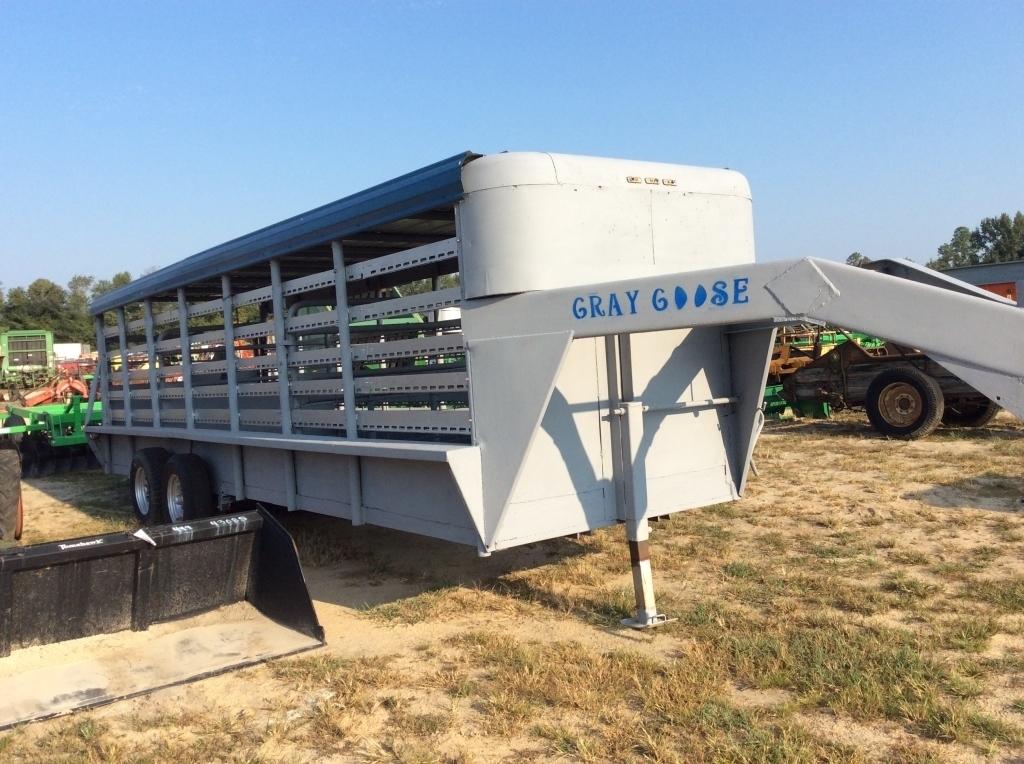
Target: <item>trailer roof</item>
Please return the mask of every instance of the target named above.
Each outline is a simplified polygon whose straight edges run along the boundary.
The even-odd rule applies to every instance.
[[[206,250],[140,278],[121,288],[99,297],[91,304],[91,313],[96,314],[147,298],[171,295],[175,289],[207,281],[211,296],[219,296],[219,276],[225,273],[236,273],[283,255],[303,252],[319,262],[331,241],[365,233],[345,249],[357,259],[386,253],[387,248],[399,249],[430,239],[441,239],[455,234],[443,208],[453,205],[463,194],[461,170],[464,164],[481,155],[466,151],[357,193],[295,216]],[[373,229],[397,221],[404,221],[396,230],[378,231]]]

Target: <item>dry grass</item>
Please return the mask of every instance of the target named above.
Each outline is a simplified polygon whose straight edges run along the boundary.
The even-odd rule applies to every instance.
[[[509,566],[460,569],[438,545],[388,554],[388,535],[298,517],[292,524],[307,566],[343,566],[347,574],[384,587],[397,583],[416,589],[348,613],[324,653],[281,661],[236,675],[252,698],[222,696],[218,678],[193,686],[209,702],[187,710],[161,698],[0,733],[0,759],[15,761],[349,761],[452,762],[557,759],[600,762],[780,761],[917,762],[1007,760],[1024,755],[1024,562],[1021,558],[1024,426],[1002,417],[990,432],[946,431],[924,443],[896,443],[874,438],[856,420],[771,426],[756,452],[760,473],[743,501],[681,514],[653,525],[652,552],[660,607],[678,620],[654,632],[638,634],[617,627],[632,605],[626,550],[619,528],[508,552]],[[375,636],[349,643],[356,631]]]

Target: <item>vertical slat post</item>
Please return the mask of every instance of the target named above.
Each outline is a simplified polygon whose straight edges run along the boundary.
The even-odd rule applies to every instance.
[[[104,404],[102,420],[103,424],[109,424],[110,415],[109,408],[109,372],[103,318],[101,314],[94,318],[97,346],[97,379],[99,386],[96,390]],[[86,412],[86,422],[91,423],[96,394],[91,393]]]
[[[281,430],[283,435],[291,435],[292,425],[288,363],[288,356],[285,305],[279,259],[274,258],[270,262],[273,312],[274,317],[275,353],[279,387]],[[297,509],[297,490],[294,452],[287,448],[284,452],[286,503],[287,509],[291,511]]]
[[[144,322],[148,361],[148,377],[151,403],[152,425],[155,429],[160,427],[160,398],[158,378],[156,345],[155,336],[155,325],[153,315],[152,302],[151,298],[146,298],[143,303],[144,313]]]
[[[239,412],[235,345],[233,297],[230,276],[225,274],[221,276],[223,310],[224,342],[226,377],[228,388],[228,399],[230,426],[231,432],[237,432],[239,428]]]
[[[270,261],[275,344],[275,359],[278,376],[282,434],[292,434],[292,425],[288,369],[288,359],[285,308],[279,259],[274,259]]]
[[[339,349],[343,378],[343,393],[346,427],[346,437],[351,440],[357,438],[357,416],[355,398],[355,388],[349,315],[347,277],[341,242],[333,240],[332,245],[333,264],[335,275],[336,309],[339,340]]]
[[[188,322],[188,304],[184,288],[178,288],[177,293],[179,320],[179,327],[181,351],[181,359],[186,426],[187,429],[194,429],[195,425],[194,416],[194,406],[192,394],[191,349]]]
[[[228,395],[230,430],[236,433],[239,429],[239,410],[237,380],[233,294],[230,275],[225,274],[221,276],[223,311],[224,339],[226,377],[228,388]],[[243,454],[239,445],[232,446],[233,476],[235,499],[240,501],[246,498],[244,475]]]
[[[343,249],[340,241],[332,241],[333,266],[335,273],[336,311],[338,324],[339,346],[343,379],[343,398],[346,426],[346,438],[352,440],[358,439],[358,424],[355,394],[354,365],[352,355],[348,300],[347,273],[344,263]],[[365,521],[362,501],[361,478],[361,466],[359,457],[349,458],[349,475],[351,518],[353,525],[362,525]]]
[[[132,413],[130,391],[130,374],[127,351],[127,341],[125,311],[123,306],[117,309],[118,340],[121,366],[122,390],[123,397],[122,402],[124,414],[124,422],[126,427],[132,427]]]

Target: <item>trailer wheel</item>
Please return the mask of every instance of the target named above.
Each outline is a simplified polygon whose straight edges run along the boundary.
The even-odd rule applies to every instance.
[[[144,526],[157,524],[163,521],[164,496],[163,485],[163,472],[170,455],[164,448],[143,448],[134,454],[129,475],[131,489],[133,510],[139,523]]]
[[[10,542],[20,538],[22,508],[21,499],[21,460],[17,445],[10,438],[0,438],[0,542]]]
[[[943,424],[953,427],[982,427],[991,422],[1001,409],[999,405],[988,399],[981,401],[946,405],[942,419]]]
[[[206,464],[201,458],[193,454],[175,454],[166,463],[163,473],[167,522],[176,523],[210,516],[216,513],[212,485]]]
[[[901,366],[884,371],[874,378],[868,387],[865,404],[869,419],[876,430],[887,436],[905,439],[918,439],[931,434],[940,424],[944,408],[944,397],[938,381],[913,366]]]

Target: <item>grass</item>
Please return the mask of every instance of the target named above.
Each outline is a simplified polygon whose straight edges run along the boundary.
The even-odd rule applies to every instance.
[[[997,620],[989,616],[978,617],[962,616],[954,619],[946,625],[939,636],[939,645],[944,648],[974,653],[982,652],[987,646],[990,639],[999,629]]]
[[[991,605],[1003,612],[1018,613],[1024,612],[1024,576],[1013,576],[1007,578],[978,580],[965,590],[966,595]]]
[[[752,479],[746,499],[679,514],[654,524],[651,545],[659,608],[678,620],[651,632],[635,633],[617,626],[634,605],[621,527],[505,552],[516,562],[503,568],[485,563],[468,574],[448,564],[457,557],[438,543],[414,547],[398,534],[297,515],[287,518],[306,565],[340,566],[358,582],[402,583],[411,594],[346,614],[330,635],[329,650],[270,663],[236,677],[248,691],[220,694],[220,679],[192,686],[208,703],[154,706],[138,700],[136,709],[45,722],[0,735],[0,759],[7,761],[293,761],[346,760],[420,762],[559,759],[571,761],[909,762],[1011,758],[1024,748],[1023,652],[1016,646],[1024,633],[1024,571],[1015,540],[1024,537],[1024,517],[1014,513],[1024,455],[1024,428],[1011,422],[991,438],[968,432],[920,443],[884,443],[853,420],[772,425],[756,454],[762,477]]]

